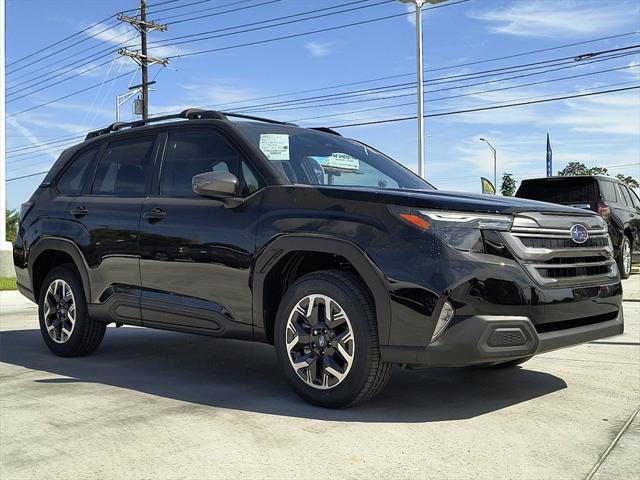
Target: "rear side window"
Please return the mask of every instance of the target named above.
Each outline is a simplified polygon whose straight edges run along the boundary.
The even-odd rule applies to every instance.
[[[603,200],[610,202],[617,202],[617,197],[615,188],[615,184],[613,182],[605,181],[600,181],[600,188]]]
[[[618,188],[620,192],[623,199],[623,203],[630,207],[633,207],[633,203],[630,194],[627,190],[626,186],[618,184]]]
[[[198,174],[211,171],[232,173],[239,179],[241,190],[240,195],[248,195],[259,188],[257,178],[249,166],[242,159],[238,152],[219,134],[211,130],[204,131],[186,131],[169,133],[163,160],[160,183],[160,195],[167,197],[197,197],[192,188],[192,177]]]
[[[81,194],[84,182],[99,148],[93,148],[84,151],[75,156],[68,167],[59,179],[56,185],[57,190],[63,195],[72,196],[76,196]]]
[[[93,183],[92,194],[96,195],[133,196],[133,197],[145,195],[146,180],[150,175],[152,160],[152,154],[155,136],[140,137],[112,142],[108,145],[99,162]]]
[[[599,191],[596,179],[588,177],[566,177],[558,179],[544,179],[523,181],[516,195],[517,197],[543,201],[554,203],[573,203],[599,200]]]

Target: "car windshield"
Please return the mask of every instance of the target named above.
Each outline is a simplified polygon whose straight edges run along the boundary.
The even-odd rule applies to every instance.
[[[294,184],[325,185],[359,187],[369,187],[387,189],[417,189],[434,190],[432,186],[392,159],[369,147],[358,142],[333,134],[290,126],[252,123],[239,123],[238,126],[248,139]]]

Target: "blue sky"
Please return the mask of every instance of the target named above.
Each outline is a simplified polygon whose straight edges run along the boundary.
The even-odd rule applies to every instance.
[[[415,28],[410,15],[280,41],[172,59],[167,67],[153,66],[150,74],[157,82],[151,95],[151,113],[178,111],[187,107],[218,107],[241,110],[253,105],[414,82],[415,69]],[[498,173],[511,172],[519,179],[545,175],[545,131],[551,131],[555,172],[571,161],[609,167],[610,174],[622,173],[640,178],[640,90],[629,91],[526,106],[426,118],[427,178],[440,189],[480,192],[480,176],[492,177],[492,152],[478,138],[487,137],[498,150]],[[640,44],[640,33],[524,56],[466,66],[458,65],[616,35],[640,31],[640,2],[636,0],[515,0],[473,0],[424,13],[425,79],[432,79],[584,54]],[[7,114],[7,178],[46,170],[64,147],[77,139],[31,150],[22,147],[64,139],[113,122],[115,95],[125,92],[129,85],[139,83],[139,72],[112,79],[136,68],[132,60],[112,55],[75,67],[56,79],[65,82],[34,93],[54,80],[16,92],[44,78],[54,69],[109,48],[134,35],[125,25],[99,33],[111,20],[49,50],[7,68],[7,72],[24,66],[7,77]],[[637,85],[640,81],[639,55],[627,55],[595,63],[583,62],[568,69],[509,80],[495,73],[476,80],[445,84],[450,90],[426,94],[425,113],[430,114]],[[137,8],[138,0],[8,0],[6,8],[7,62],[12,62],[122,10]],[[346,4],[355,0],[282,0],[256,7],[267,0],[209,0],[187,7],[196,0],[182,0],[154,7],[159,1],[148,0],[150,16],[167,22],[199,17],[150,34],[150,42]],[[367,100],[343,105],[327,105],[341,100],[326,100],[316,106],[286,110],[293,105],[278,105],[275,111],[260,111],[262,115],[314,126],[333,126],[416,114],[414,88],[408,87],[388,93],[367,90],[345,100]],[[151,49],[150,56],[174,56],[316,30],[406,12],[408,7],[396,1],[369,0],[342,9],[363,6],[367,8],[263,30]],[[342,134],[367,142],[416,170],[416,121],[408,121],[341,129]],[[43,176],[8,182],[8,208],[15,208],[29,197]],[[266,100],[257,98],[405,74],[398,78]],[[102,86],[24,113],[17,113],[95,84]],[[80,39],[85,41],[59,54],[51,53]],[[202,16],[241,7],[252,7],[212,17]],[[121,109],[123,119],[132,118],[130,103]],[[518,85],[567,77],[573,78],[522,87]],[[167,7],[182,7],[160,13]]]

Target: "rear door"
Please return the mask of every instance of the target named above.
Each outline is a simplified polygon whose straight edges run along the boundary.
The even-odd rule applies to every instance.
[[[257,175],[246,159],[223,132],[213,127],[184,127],[167,133],[163,137],[163,157],[160,163],[152,195],[144,202],[140,227],[141,235],[141,251],[142,313],[144,325],[242,338],[252,338],[252,298],[249,278],[255,247],[256,226],[259,209],[259,195],[252,195],[261,185]],[[250,197],[245,203],[234,208],[226,208],[221,201],[194,194],[192,190],[192,176],[211,170],[231,172],[241,180],[238,196]]]
[[[81,249],[87,262],[92,289],[90,303],[104,305],[104,310],[92,310],[92,314],[133,324],[141,323],[140,308],[139,227],[140,213],[143,201],[149,189],[157,147],[157,134],[147,134],[126,137],[108,142],[102,148],[91,179],[86,184],[81,195],[74,198],[69,205],[69,213],[78,231],[74,236],[79,239]]]

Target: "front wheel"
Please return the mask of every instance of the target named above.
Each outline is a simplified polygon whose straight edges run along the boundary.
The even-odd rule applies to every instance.
[[[622,240],[620,247],[620,251],[618,256],[617,263],[621,279],[628,279],[631,273],[632,259],[632,251],[631,242],[629,238],[624,234]]]
[[[51,270],[45,278],[39,296],[39,319],[41,334],[46,344],[54,354],[64,357],[80,356],[93,352],[100,344],[105,334],[106,324],[92,320],[89,316],[83,289],[78,275],[74,267],[70,265],[61,265]]]
[[[306,275],[295,282],[287,291],[281,302],[277,315],[274,333],[274,340],[279,363],[288,381],[298,395],[308,402],[322,407],[337,408],[352,406],[370,399],[381,391],[389,380],[392,364],[383,363],[380,358],[376,318],[372,303],[355,275],[340,271],[324,271]]]

